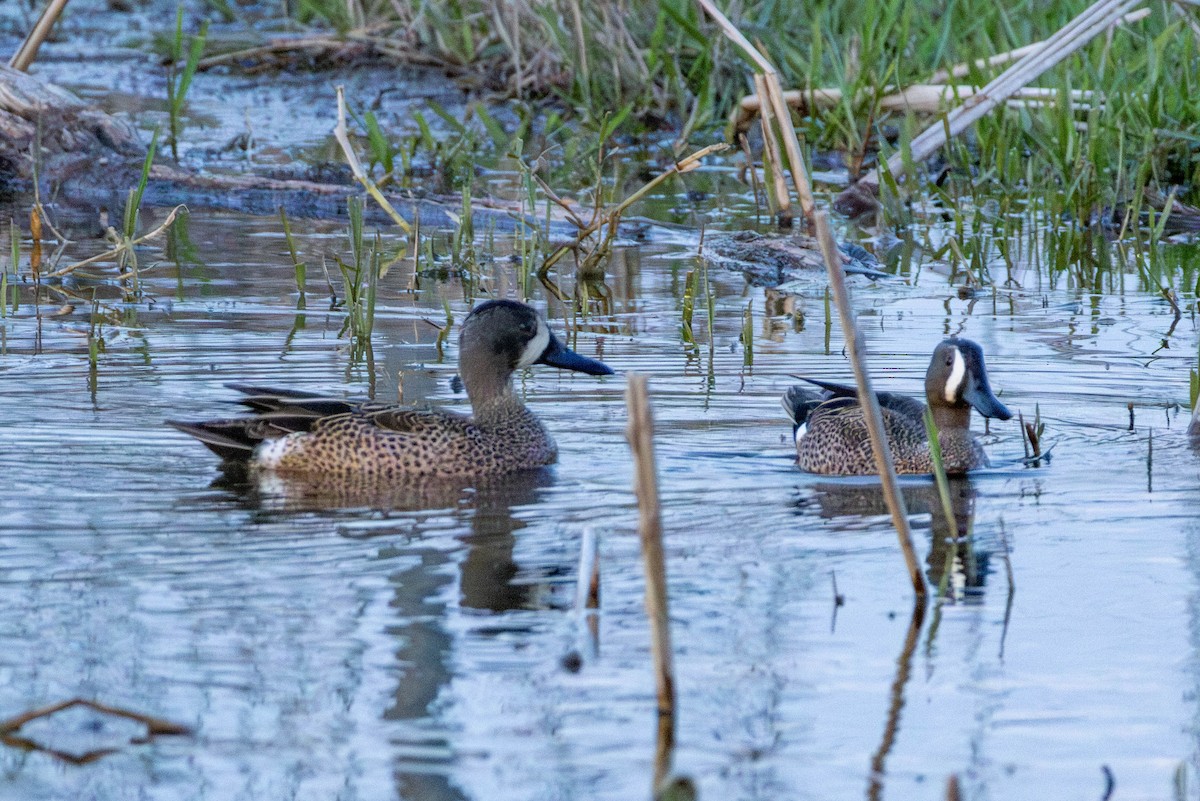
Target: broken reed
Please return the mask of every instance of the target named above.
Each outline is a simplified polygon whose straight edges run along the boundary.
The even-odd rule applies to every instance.
[[[847,354],[855,375],[857,389],[884,495],[912,583],[917,603],[914,613],[914,619],[922,616],[927,589],[915,552],[904,499],[896,483],[896,474],[878,400],[873,390],[863,357],[864,346],[862,337],[857,327],[846,287],[841,255],[831,234],[826,211],[817,211],[814,216],[814,228],[826,267],[832,294],[842,326]]]

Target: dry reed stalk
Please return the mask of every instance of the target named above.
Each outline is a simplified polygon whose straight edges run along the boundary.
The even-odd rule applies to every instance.
[[[808,220],[812,221],[815,209],[811,186],[791,117],[783,98],[783,90],[776,70],[769,60],[757,50],[732,22],[709,0],[696,0],[702,9],[710,16],[726,36],[745,53],[760,70],[767,90],[766,95],[778,124],[784,150],[788,158],[788,165],[802,210]]]
[[[639,513],[639,530],[646,580],[646,608],[651,630],[651,648],[656,680],[657,703],[659,716],[658,750],[670,752],[674,739],[675,688],[669,625],[665,562],[662,540],[662,528],[653,440],[653,419],[648,397],[647,384],[644,375],[629,374],[626,395],[629,419],[626,432],[635,463],[635,489]],[[670,758],[660,756],[656,761],[655,788],[670,771]]]
[[[815,233],[824,258],[834,299],[842,324],[847,353],[855,375],[859,401],[868,429],[876,465],[882,484],[882,489],[899,541],[916,595],[922,603],[926,596],[926,587],[915,552],[904,499],[898,488],[893,460],[884,429],[882,415],[877,397],[873,391],[863,356],[865,349],[863,341],[855,323],[845,282],[841,256],[830,231],[827,212],[820,211],[814,217]]]
[[[927,83],[915,84],[879,98],[879,108],[884,111],[913,111],[923,113],[938,113],[955,104],[969,99],[984,91],[973,87]],[[842,102],[844,92],[837,88],[822,88],[810,91],[788,90],[783,93],[785,103],[803,115],[817,110],[834,108]],[[1025,87],[1018,90],[1005,102],[1010,108],[1057,102],[1060,96],[1059,90],[1037,87]],[[758,93],[741,98],[734,124],[737,130],[743,130],[764,106]],[[1086,90],[1070,90],[1068,95],[1081,113],[1090,109],[1090,104],[1099,99],[1099,94]]]
[[[925,83],[932,84],[941,84],[952,78],[959,78],[966,77],[973,68],[983,71],[992,67],[1013,62],[1020,59],[1044,46],[1047,41],[1043,40],[1034,43],[970,63],[958,64],[948,70],[941,70],[933,74]],[[1115,24],[1130,24],[1145,19],[1152,12],[1148,9],[1140,9],[1124,15]]]
[[[346,108],[344,96],[344,87],[338,86],[336,90],[337,102],[337,123],[334,130],[334,135],[346,158],[353,175],[377,203],[407,235],[412,233],[412,228],[394,208],[378,188],[372,179],[367,175],[351,145],[346,124]]]
[[[764,102],[761,107],[764,112],[759,116],[763,138],[763,152],[762,159],[765,173],[769,174],[771,183],[774,189],[773,199],[769,197],[769,204],[772,214],[791,216],[791,200],[781,168],[781,163],[777,151],[777,141],[772,130],[772,116],[770,102]],[[764,78],[757,72],[754,76],[754,84],[760,100],[766,101],[768,91]]]
[[[9,66],[15,70],[24,71],[32,64],[41,45],[49,35],[54,24],[66,6],[68,0],[51,0],[32,29],[16,52],[9,61]]]
[[[912,163],[921,163],[944,145],[950,137],[956,136],[1026,85],[1082,47],[1116,23],[1141,0],[1099,0],[1044,42],[1043,46],[1028,54],[943,118],[936,121],[911,141],[910,150]],[[867,211],[859,206],[867,195],[877,195],[882,167],[877,168],[840,194],[834,208],[852,214]],[[898,151],[886,163],[887,172],[894,175],[901,174],[907,155]]]

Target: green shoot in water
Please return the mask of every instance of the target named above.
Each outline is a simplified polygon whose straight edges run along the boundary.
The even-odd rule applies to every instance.
[[[306,274],[307,268],[305,263],[299,259],[297,250],[285,209],[281,204],[279,212],[287,247],[293,264],[295,280],[299,296],[297,303],[297,309],[302,310],[306,308]]]
[[[693,318],[698,280],[698,270],[691,270],[686,274],[681,311],[682,335],[684,343],[692,347],[696,346],[693,332]]]
[[[754,362],[753,345],[753,301],[751,300],[747,305],[743,312],[742,329],[740,338],[743,345],[743,361],[744,367],[748,368],[752,367]]]
[[[957,524],[953,509],[948,479],[945,469],[942,451],[938,437],[938,431],[931,409],[926,408],[924,418],[933,470],[944,514],[949,525],[957,532]]]
[[[181,4],[177,10],[176,24],[170,50],[170,64],[167,71],[167,97],[169,121],[169,143],[173,160],[178,162],[178,145],[182,128],[181,116],[186,97],[195,74],[204,48],[208,27],[208,21],[203,22],[199,33],[191,40],[185,62],[184,49],[183,20],[184,10]],[[181,61],[183,65],[182,70],[177,74]]]

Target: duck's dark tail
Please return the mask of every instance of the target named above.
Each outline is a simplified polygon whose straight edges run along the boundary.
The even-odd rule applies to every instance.
[[[800,385],[791,386],[781,399],[781,404],[785,412],[793,423],[794,430],[805,424],[810,413],[826,399],[822,394]]]
[[[252,416],[193,422],[166,420],[167,424],[194,437],[224,460],[243,463],[250,459],[256,447],[264,440],[278,438],[291,433],[309,431],[318,420],[333,415],[351,412],[357,407],[353,403],[312,393],[290,390],[278,390],[231,383],[230,387],[245,394],[237,402],[255,411]]]

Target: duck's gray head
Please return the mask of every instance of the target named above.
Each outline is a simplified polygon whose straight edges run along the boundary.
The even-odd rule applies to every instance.
[[[938,345],[934,352],[926,377],[926,394],[929,405],[934,408],[966,409],[971,406],[986,417],[1008,420],[1013,415],[995,396],[990,387],[985,367],[982,349],[975,342],[962,338],[948,338]]]
[[[563,345],[536,311],[528,305],[510,300],[491,300],[476,306],[465,320],[460,335],[459,369],[468,393],[474,400],[501,393],[507,388],[509,378],[514,371],[537,364],[573,370],[593,375],[611,375],[613,370],[601,362],[579,355]]]

